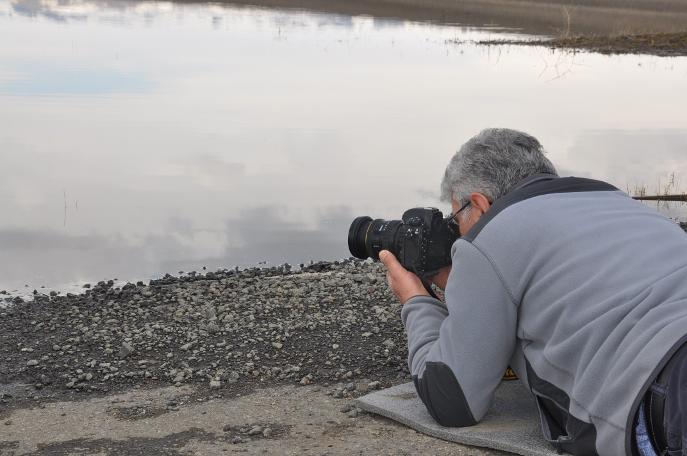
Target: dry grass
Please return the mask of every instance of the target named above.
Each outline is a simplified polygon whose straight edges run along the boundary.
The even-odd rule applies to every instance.
[[[629,185],[627,189],[627,193],[632,195],[634,199],[645,201],[670,202],[687,202],[687,193],[682,190],[679,180],[675,173],[671,173],[666,182],[663,182],[659,179],[656,186],[656,190],[650,195],[646,185],[635,185],[633,190],[631,192]]]

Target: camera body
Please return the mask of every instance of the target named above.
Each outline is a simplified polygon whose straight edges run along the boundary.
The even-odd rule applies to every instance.
[[[384,250],[389,250],[395,255],[404,268],[415,273],[422,278],[429,278],[436,274],[442,268],[451,264],[451,246],[459,236],[454,228],[449,225],[439,210],[435,208],[412,208],[404,212],[401,220],[393,220],[373,219],[365,216],[356,218],[350,226],[348,238],[349,249],[353,256],[362,259],[371,257],[375,260],[379,259],[379,251]]]

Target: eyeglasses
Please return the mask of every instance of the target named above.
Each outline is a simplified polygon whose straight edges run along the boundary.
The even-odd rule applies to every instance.
[[[444,220],[448,225],[454,227],[458,227],[458,223],[457,218],[458,214],[468,207],[471,203],[470,201],[467,201],[464,205],[460,207],[457,211],[447,216]]]

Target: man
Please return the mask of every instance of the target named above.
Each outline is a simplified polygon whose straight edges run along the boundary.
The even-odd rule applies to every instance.
[[[433,279],[445,292],[445,304],[429,296],[418,277],[404,269],[388,250],[379,254],[387,269],[388,283],[403,305],[402,318],[408,335],[408,362],[418,393],[435,420],[445,426],[473,426],[484,416],[507,365],[512,367],[537,400],[544,437],[560,450],[581,455],[687,455],[687,442],[682,450],[683,428],[681,410],[686,410],[687,350],[682,345],[687,339],[687,235],[675,224],[607,183],[587,179],[559,177],[536,139],[522,132],[504,129],[488,129],[469,140],[449,162],[442,184],[442,198],[451,202],[461,238],[452,246],[452,267]]]

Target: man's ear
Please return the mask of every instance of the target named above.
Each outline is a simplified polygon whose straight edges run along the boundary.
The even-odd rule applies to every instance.
[[[486,196],[480,193],[474,192],[470,194],[470,201],[473,208],[479,208],[482,213],[486,213],[490,209],[491,204]]]

